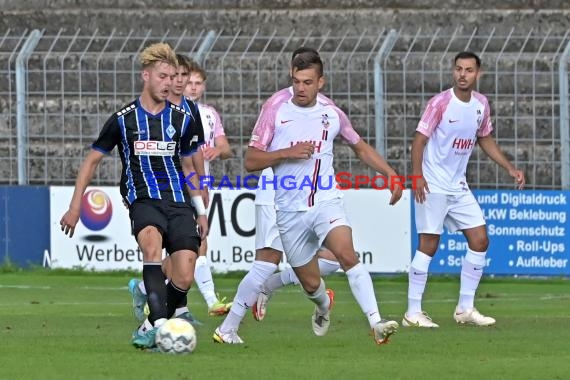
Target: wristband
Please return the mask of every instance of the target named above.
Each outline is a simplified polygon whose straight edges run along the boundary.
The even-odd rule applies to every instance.
[[[203,200],[201,196],[192,196],[191,199],[192,204],[196,210],[198,216],[205,215],[206,215],[206,211],[205,206]]]

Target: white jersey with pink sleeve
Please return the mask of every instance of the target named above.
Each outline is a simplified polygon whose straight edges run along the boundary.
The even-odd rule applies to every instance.
[[[271,167],[264,169],[260,175],[260,180],[258,184],[258,188],[256,189],[255,204],[258,205],[275,205],[275,190],[273,169]],[[286,102],[291,99],[293,95],[293,91],[292,87],[287,87],[273,94],[262,106],[262,110],[268,107],[276,107]],[[333,101],[327,97],[319,93],[316,98],[323,103],[328,103],[334,105]]]
[[[360,139],[344,112],[337,107],[319,99],[313,107],[298,107],[290,99],[286,102],[269,104],[263,108],[254,128],[249,146],[260,150],[269,152],[290,147],[300,142],[312,142],[315,146],[315,152],[309,160],[285,160],[272,168],[277,182],[275,205],[280,211],[304,211],[324,201],[342,197],[342,193],[337,187],[333,165],[333,139],[340,134],[344,141],[349,144],[356,144]]]
[[[220,136],[224,136],[225,134],[221,120],[221,119],[217,111],[212,107],[208,105],[200,103],[197,103],[204,131],[204,143],[201,148],[203,149],[206,147],[215,147],[215,139]],[[210,176],[210,166],[209,168],[210,160],[204,160],[205,174]]]
[[[424,151],[422,165],[423,175],[427,182],[431,193],[454,194],[464,192],[469,190],[466,178],[466,171],[469,158],[479,137],[489,136],[493,129],[490,117],[490,109],[487,97],[473,90],[470,101],[466,103],[458,99],[451,88],[437,95],[430,99],[422,116],[416,131],[429,138]]]

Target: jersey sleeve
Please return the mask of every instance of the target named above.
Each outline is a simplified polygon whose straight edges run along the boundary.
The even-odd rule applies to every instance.
[[[342,110],[335,106],[334,105],[334,109],[339,116],[340,128],[340,135],[343,141],[349,145],[353,145],[359,142],[361,138],[357,132],[356,132],[346,114]]]
[[[265,103],[262,109],[254,127],[250,141],[248,146],[264,151],[266,151],[273,138],[275,130],[275,119],[279,106]]]
[[[436,96],[431,99],[428,103],[424,112],[420,120],[416,131],[426,136],[426,137],[430,137],[433,133],[440,123],[442,118],[443,112],[443,105],[440,98]]]
[[[189,101],[188,103],[192,116],[186,116],[183,121],[188,124],[183,133],[180,139],[180,156],[189,156],[196,152],[199,147],[204,144],[204,131],[199,110],[195,103]]]
[[[477,136],[480,137],[485,137],[490,135],[493,130],[490,113],[490,106],[486,97],[485,97],[483,101],[484,107],[484,114],[479,128],[477,131]]]
[[[105,154],[109,154],[113,150],[115,146],[119,144],[121,140],[121,132],[120,127],[117,116],[114,113],[105,123],[98,137],[91,146],[92,148]]]

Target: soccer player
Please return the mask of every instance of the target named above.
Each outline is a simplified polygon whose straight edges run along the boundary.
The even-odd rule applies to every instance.
[[[271,166],[277,179],[287,175],[296,184],[304,183],[304,178],[311,181],[312,186],[277,187],[275,201],[277,209],[277,223],[286,255],[308,297],[316,306],[312,319],[313,332],[318,336],[326,335],[330,322],[331,292],[327,292],[320,274],[315,252],[322,243],[336,256],[347,275],[353,294],[367,317],[377,344],[386,343],[390,335],[396,332],[398,325],[395,321],[381,320],[370,275],[359,261],[352,244],[352,234],[344,210],[340,191],[334,182],[333,155],[333,140],[339,133],[361,160],[376,170],[393,177],[396,173],[377,152],[360,138],[343,112],[335,106],[318,100],[318,93],[324,84],[323,65],[319,55],[311,52],[305,52],[296,56],[292,63],[293,96],[288,102],[270,104],[263,108],[255,126],[245,158],[245,166],[248,171],[261,170]],[[214,333],[214,340],[225,343],[244,343],[237,333],[238,322],[234,321],[233,306],[225,321]],[[264,280],[276,269],[257,260],[248,275],[258,268]],[[389,203],[394,204],[402,196],[402,189],[398,186],[394,189]],[[323,185],[323,180],[331,182],[332,187]],[[247,309],[248,303],[244,302],[242,307]],[[238,303],[237,295],[234,304]]]
[[[132,231],[143,254],[143,280],[148,291],[149,316],[133,335],[132,345],[139,348],[151,348],[155,346],[155,337],[158,327],[174,314],[174,308],[186,294],[192,283],[195,263],[201,239],[207,235],[208,229],[205,206],[199,191],[190,189],[190,195],[198,216],[194,217],[193,209],[187,202],[185,184],[180,178],[181,172],[186,176],[195,171],[192,156],[203,142],[203,130],[200,122],[193,114],[167,101],[177,67],[177,58],[168,44],[158,43],[149,46],[142,51],[139,57],[142,67],[143,90],[140,97],[123,107],[108,119],[80,168],[69,209],[60,220],[62,230],[71,237],[79,218],[81,198],[102,158],[117,146],[122,161],[121,194],[128,205]],[[173,270],[167,286],[161,268],[163,247],[170,253]]]
[[[414,190],[415,206],[415,221],[418,234],[419,245],[412,261],[409,273],[408,308],[403,318],[403,326],[434,328],[439,327],[422,309],[422,298],[426,284],[429,265],[436,252],[444,225],[451,231],[461,230],[468,241],[468,249],[462,263],[459,298],[453,317],[457,323],[487,326],[495,324],[495,319],[481,314],[474,306],[474,299],[486,262],[485,256],[489,245],[483,213],[467,183],[465,173],[469,158],[476,143],[494,161],[514,177],[519,189],[523,189],[525,182],[524,173],[514,167],[501,151],[491,134],[492,128],[489,103],[485,96],[473,90],[481,73],[480,57],[471,52],[460,52],[454,58],[453,87],[430,99],[418,125],[412,145],[412,173],[420,177]]]
[[[205,178],[210,175],[209,162],[218,157],[225,159],[232,156],[232,152],[224,132],[219,115],[214,108],[196,102],[201,98],[205,88],[205,72],[194,62],[182,54],[177,54],[178,64],[176,75],[168,100],[190,112],[190,102],[194,108],[197,106],[204,131],[204,143],[195,156],[206,158],[202,162],[203,169],[201,173],[197,170],[198,178]],[[225,299],[219,300],[216,294],[211,272],[206,259],[207,247],[207,242],[205,238],[199,248],[199,256],[196,262],[194,277],[200,291],[207,303],[209,315],[225,315],[229,310],[231,303],[224,303]],[[146,290],[143,281],[132,279],[129,283],[129,290],[133,298],[133,304],[135,317],[140,320],[144,319],[144,307],[146,303]],[[190,312],[187,306],[186,297],[176,308],[175,316],[185,319],[194,324],[201,324]],[[197,90],[193,93],[198,96],[194,98],[185,98],[184,93],[191,82],[192,77],[196,85],[191,86]],[[167,277],[170,272],[171,263],[169,257],[165,257],[162,267]],[[206,185],[202,192],[206,208],[208,203],[208,189]]]
[[[256,215],[256,257],[252,267],[240,283],[229,314],[214,335],[214,341],[221,343],[243,343],[242,339],[237,335],[238,328],[248,308],[252,307],[252,312],[255,319],[260,321],[264,318],[266,311],[266,305],[271,295],[270,291],[279,287],[279,282],[283,282],[283,286],[289,283],[299,283],[294,271],[290,268],[278,273],[274,273],[282,257],[283,247],[276,222],[275,199],[275,189],[272,182],[273,172],[271,168],[265,168],[261,174],[262,182],[257,188],[255,201]],[[330,251],[323,249],[319,251],[319,265],[323,275],[336,271],[340,266]],[[268,107],[275,107],[290,100],[293,95],[293,87],[287,87],[273,94],[263,105],[262,110]],[[293,52],[292,60],[299,54],[306,52],[311,52],[318,55],[317,51],[308,47],[300,47]],[[320,101],[333,104],[331,100],[319,93],[318,96]],[[334,297],[334,293],[329,290],[330,297]]]

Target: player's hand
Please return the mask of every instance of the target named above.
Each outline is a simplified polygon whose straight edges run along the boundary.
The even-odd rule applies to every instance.
[[[63,232],[71,238],[73,236],[75,227],[78,222],[80,215],[79,211],[76,211],[69,209],[62,217],[60,221],[61,229]]]
[[[209,188],[208,186],[204,186],[204,187],[201,191],[201,193],[202,199],[204,203],[204,207],[207,209],[209,206],[209,198],[210,200],[209,193]]]
[[[393,205],[397,203],[401,198],[402,197],[404,188],[401,184],[397,183],[390,187],[391,195],[390,202],[389,200],[389,205]]]
[[[525,177],[523,171],[517,169],[513,169],[509,171],[509,175],[516,179],[515,180],[518,190],[522,190],[524,187],[526,182],[525,181]]]
[[[423,203],[426,199],[426,193],[430,193],[429,189],[428,184],[423,176],[420,177],[415,180],[415,188],[411,190],[413,191],[415,200],[419,203]]]
[[[289,159],[310,159],[315,149],[315,144],[308,142],[303,142],[296,144],[289,148],[288,149]]]
[[[209,232],[208,222],[206,217],[205,215],[201,215],[196,218],[198,232],[199,233],[201,240],[207,239],[206,238]]]
[[[214,147],[207,147],[203,148],[203,155],[205,160],[211,161],[219,157],[221,152],[220,151],[218,148]]]

